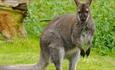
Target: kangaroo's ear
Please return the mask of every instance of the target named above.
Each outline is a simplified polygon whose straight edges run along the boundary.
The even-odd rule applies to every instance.
[[[77,6],[80,4],[80,0],[74,0]]]
[[[88,5],[90,6],[92,2],[92,0],[86,0]]]

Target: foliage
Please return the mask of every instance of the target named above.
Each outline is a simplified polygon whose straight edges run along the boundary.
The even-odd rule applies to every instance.
[[[108,53],[109,51],[114,50],[115,44],[115,33],[114,35],[115,27],[115,0],[93,0],[92,7],[91,6],[92,10],[92,14],[95,22],[96,28],[96,30],[94,38],[93,45],[94,47],[98,48],[98,50],[96,50],[104,55]],[[41,20],[50,20],[54,18],[52,17],[58,16],[64,14],[70,13],[74,13],[75,15],[76,7],[74,3],[74,0],[57,0],[59,1],[55,0],[33,0],[29,6],[28,9],[29,7],[29,12],[28,12],[29,14],[25,21],[27,30],[29,35],[31,36],[35,36],[39,37],[41,32],[44,28],[46,25],[47,27],[48,22],[44,22]]]
[[[100,48],[99,49],[100,53],[104,54],[103,55],[107,54],[107,53],[115,48],[115,40],[114,35],[115,37],[114,33],[115,29],[115,19],[114,21],[115,17],[115,5],[113,4],[115,1],[114,0],[110,0],[106,1],[102,0],[98,1],[96,0],[92,7],[93,11],[91,12],[93,12],[93,16],[95,20],[96,28],[96,32],[95,35],[94,40],[93,44],[94,42],[94,47]]]

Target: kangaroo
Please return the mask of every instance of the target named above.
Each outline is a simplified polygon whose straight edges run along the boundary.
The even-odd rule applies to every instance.
[[[93,22],[93,20],[91,14],[90,7],[92,0],[86,0],[86,3],[80,3],[80,0],[74,0],[78,9],[76,13],[78,14],[74,15],[68,15],[60,16],[56,18],[52,21],[49,24],[46,28],[41,35],[40,41],[41,51],[40,64],[39,64],[41,68],[38,70],[44,70],[47,65],[48,65],[49,61],[49,60],[53,62],[56,68],[56,70],[62,70],[62,63],[64,58],[66,58],[68,59],[70,63],[69,64],[69,70],[76,70],[76,65],[80,56],[80,52],[82,56],[86,56],[84,55],[86,54],[88,57],[90,53],[90,49],[92,42],[93,35],[95,30],[95,26]],[[88,47],[85,53],[84,48],[83,50],[82,45],[85,41],[86,42]]]
[[[0,70],[45,70],[45,69],[48,65],[50,62],[54,63],[56,70],[62,70],[62,63],[64,59],[65,58],[69,60],[69,69],[67,70],[76,70],[76,66],[80,57],[80,55],[84,57],[85,55],[89,56],[90,52],[90,49],[92,45],[92,41],[95,30],[95,26],[93,22],[93,20],[91,14],[90,7],[92,0],[86,0],[86,3],[81,3],[80,0],[74,0],[76,5],[78,8],[78,9],[75,15],[65,15],[54,18],[55,19],[51,21],[42,33],[40,37],[40,50],[41,48],[40,55],[40,60],[38,64],[31,66],[25,66],[16,68],[14,67],[6,67],[4,66],[0,67]],[[85,41],[87,45],[87,47],[86,52],[83,47],[83,45]]]

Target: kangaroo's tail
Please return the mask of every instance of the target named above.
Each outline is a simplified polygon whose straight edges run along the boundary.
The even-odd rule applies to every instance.
[[[0,70],[38,70],[37,65],[38,64],[33,64],[29,65],[22,65],[10,66],[0,66]]]

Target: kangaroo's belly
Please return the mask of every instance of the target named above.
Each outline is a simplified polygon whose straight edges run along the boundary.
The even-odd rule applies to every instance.
[[[81,50],[77,47],[74,47],[72,48],[65,49],[65,58],[69,58],[73,56]]]

